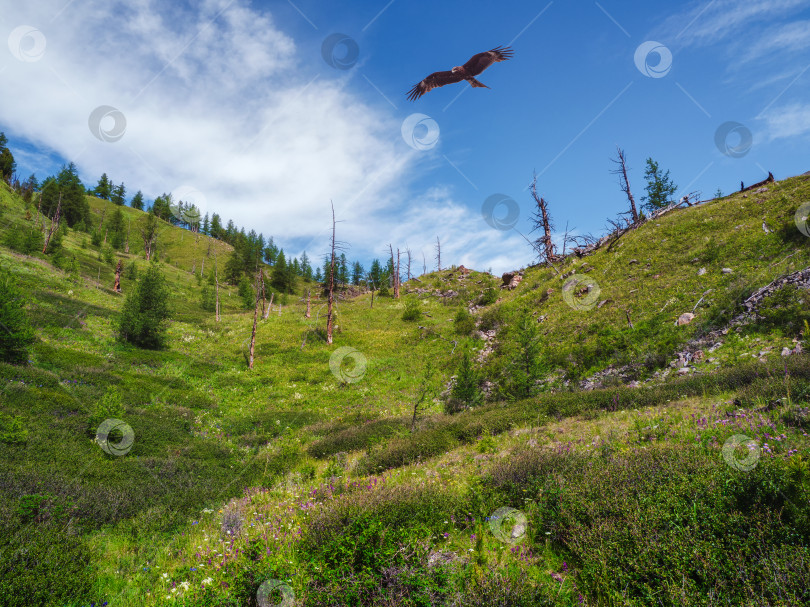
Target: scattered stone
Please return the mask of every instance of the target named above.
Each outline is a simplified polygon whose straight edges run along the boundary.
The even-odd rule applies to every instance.
[[[698,271],[698,276],[701,276],[705,275],[707,271],[705,267],[701,267]]]
[[[689,373],[693,370],[692,369],[691,367],[682,367],[677,370],[679,375],[684,375]]]
[[[733,272],[734,271],[730,268],[722,268],[721,272],[724,274],[728,274]]]
[[[781,356],[786,357],[784,356],[788,356],[792,354],[792,350],[788,347],[783,347],[782,351],[781,352]]]
[[[797,354],[801,354],[803,350],[802,349],[802,345],[799,343],[798,342],[794,348],[793,347],[792,354],[796,355]]]
[[[502,282],[501,289],[507,289],[512,290],[516,288],[523,278],[522,272],[508,272],[503,274],[502,278]]]
[[[704,354],[703,350],[698,350],[692,355],[693,360],[699,360],[703,359],[705,355]]]
[[[695,317],[694,313],[687,312],[680,315],[676,322],[677,327],[678,326],[689,324]]]
[[[762,193],[768,191],[768,189],[767,187],[763,187],[756,190],[755,189],[755,193]]]
[[[610,299],[606,299],[601,301],[597,304],[597,309],[599,309],[608,303],[610,303],[614,300]]]
[[[633,265],[631,264],[639,263],[637,259],[631,259],[628,263],[628,265]]]

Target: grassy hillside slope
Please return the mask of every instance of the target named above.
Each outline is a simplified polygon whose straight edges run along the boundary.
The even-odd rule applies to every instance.
[[[472,309],[479,328],[496,330],[481,370],[492,384],[493,401],[455,415],[444,414],[440,397],[465,350],[481,351],[488,343],[455,319],[501,281],[482,272],[437,271],[403,286],[413,294],[397,299],[364,295],[338,301],[334,345],[324,343],[324,298],[314,299],[308,320],[302,291],[259,322],[255,369],[247,370],[245,355],[254,314],[241,310],[236,293],[223,288],[223,321],[202,310],[193,263],[210,265],[205,239],[165,224],[158,265],[170,281],[174,311],[166,351],[144,351],[116,341],[113,324],[131,284],[123,280],[123,296],[112,291],[112,270],[82,234],[69,232],[64,245],[80,262],[80,278],[51,267],[47,256],[26,257],[0,246],[0,260],[30,296],[27,309],[38,335],[27,366],[0,365],[0,463],[0,592],[9,605],[261,605],[670,605],[697,604],[791,605],[810,600],[810,474],[808,467],[810,368],[804,355],[779,356],[805,338],[786,320],[729,331],[684,377],[662,377],[661,370],[691,341],[725,327],[747,295],[781,275],[810,266],[808,239],[794,225],[795,210],[810,197],[810,179],[802,175],[771,185],[766,192],[741,194],[670,213],[582,259],[569,258],[556,269],[530,267],[516,290],[498,290],[499,301]],[[546,390],[529,399],[503,400],[497,395],[515,352],[514,317],[527,306],[539,320]],[[131,449],[119,457],[103,452],[93,437],[119,396],[118,416],[135,433]],[[11,230],[31,229],[23,203],[3,185],[0,189],[0,239]],[[563,277],[573,270],[598,282],[600,297],[562,299]],[[601,390],[579,391],[579,381],[609,367],[620,375]],[[409,298],[418,300],[419,320],[401,319]],[[129,259],[146,268],[133,237]],[[692,323],[676,327],[675,318],[695,309]],[[735,449],[735,435],[746,435],[757,443]],[[96,219],[108,202],[91,200]],[[630,389],[626,380],[658,380]],[[230,247],[214,242],[220,260]],[[414,404],[421,404],[412,430]]]

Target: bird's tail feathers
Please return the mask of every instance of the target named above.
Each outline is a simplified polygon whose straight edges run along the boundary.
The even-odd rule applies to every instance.
[[[471,76],[468,80],[468,81],[472,87],[477,88],[491,88],[472,77]]]

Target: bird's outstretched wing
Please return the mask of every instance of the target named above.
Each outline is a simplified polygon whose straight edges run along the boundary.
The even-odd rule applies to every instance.
[[[413,87],[409,92],[407,98],[412,101],[416,100],[427,92],[435,88],[450,84],[459,82],[465,78],[451,71],[439,71],[431,74]]]
[[[504,61],[512,58],[513,50],[509,47],[501,47],[499,46],[491,50],[474,55],[468,62],[464,64],[465,71],[472,76],[477,76],[494,63]]]

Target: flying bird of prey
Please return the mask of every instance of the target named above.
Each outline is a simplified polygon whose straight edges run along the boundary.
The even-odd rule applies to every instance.
[[[410,90],[407,97],[410,101],[414,101],[432,89],[465,80],[469,82],[472,87],[490,88],[474,78],[494,63],[507,60],[512,57],[513,51],[510,47],[499,47],[475,55],[462,66],[453,67],[451,71],[441,71],[432,73]]]

